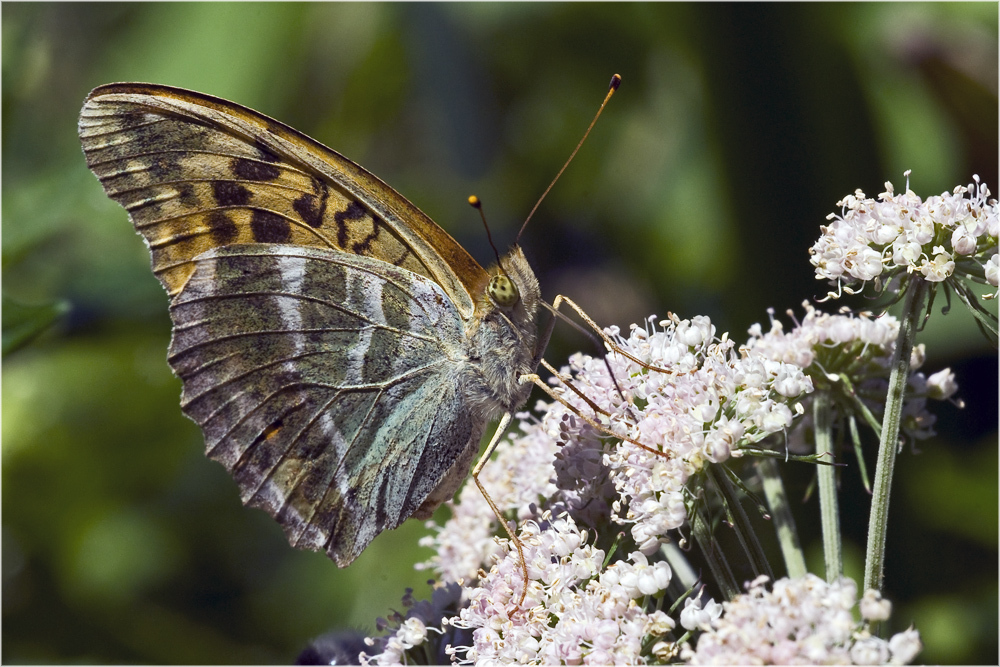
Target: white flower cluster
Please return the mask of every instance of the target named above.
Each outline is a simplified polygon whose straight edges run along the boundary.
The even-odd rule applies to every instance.
[[[750,583],[745,594],[722,604],[722,613],[689,616],[697,621],[689,627],[703,630],[694,647],[685,644],[680,655],[689,664],[729,665],[734,664],[909,664],[922,648],[918,632],[912,629],[896,634],[887,641],[869,634],[862,623],[855,623],[851,612],[857,601],[857,585],[847,577],[830,584],[813,574],[801,578],[777,580],[770,591],[766,587],[768,579],[763,576]],[[888,618],[891,608],[875,591],[868,591],[860,602],[860,612],[864,621],[880,621]]]
[[[893,274],[900,270],[920,273],[928,282],[942,282],[956,273],[973,275],[996,288],[998,284],[998,205],[996,199],[989,199],[989,189],[974,175],[975,183],[956,187],[953,192],[931,197],[924,201],[907,188],[904,194],[895,194],[891,182],[877,200],[870,199],[860,190],[838,202],[842,209],[841,214],[830,213],[828,226],[821,226],[822,234],[810,250],[811,262],[816,268],[816,277],[838,285],[838,291],[829,293],[829,297],[838,297],[840,288],[853,294],[852,285],[876,279],[886,272]]]
[[[819,387],[838,389],[842,396],[857,396],[877,417],[882,414],[887,389],[891,358],[899,330],[899,320],[888,314],[875,318],[870,313],[848,314],[829,314],[818,311],[807,301],[802,303],[806,315],[788,332],[782,323],[771,315],[771,329],[765,333],[759,323],[751,327],[747,348],[768,359],[790,363],[802,369]],[[909,377],[902,425],[905,433],[916,440],[934,436],[933,425],[936,419],[926,408],[927,399],[943,400],[950,399],[958,389],[954,374],[948,367],[927,377],[919,370],[925,357],[923,344],[918,344],[911,354]],[[788,446],[791,451],[802,452],[808,447],[803,438],[805,431],[811,427],[811,416],[807,415],[789,434]],[[851,386],[843,386],[843,378],[849,379]]]
[[[664,562],[650,564],[642,553],[631,553],[630,562],[618,561],[601,571],[605,553],[587,543],[587,531],[581,531],[569,515],[554,518],[547,511],[540,518],[540,523],[526,521],[520,535],[530,579],[524,604],[514,612],[514,605],[519,595],[521,574],[516,550],[495,558],[496,563],[469,594],[470,602],[448,625],[473,630],[473,645],[451,649],[462,664],[644,664],[643,646],[647,639],[664,635],[675,627],[671,618],[661,611],[646,612],[636,600],[665,590],[671,579],[670,567]]]
[[[405,616],[395,611],[388,620],[379,618],[376,624],[380,630],[389,630],[383,637],[367,637],[363,643],[371,649],[357,654],[357,662],[363,665],[395,665],[411,663],[416,659],[433,664],[444,664],[450,660],[450,646],[467,643],[471,637],[470,633],[460,629],[447,627],[446,621],[453,616],[461,606],[462,589],[457,583],[439,584],[434,587],[431,600],[414,601],[410,588],[401,602],[408,611]],[[341,659],[330,664],[357,664],[349,657],[341,655]]]
[[[617,336],[619,347],[649,366],[671,369],[671,373],[653,370],[615,354],[608,355],[622,391],[636,403],[619,407],[610,420],[613,431],[659,450],[660,456],[624,440],[605,458],[622,505],[627,507],[624,520],[632,523],[632,535],[641,552],[651,555],[658,547],[667,531],[682,526],[687,517],[684,500],[684,482],[708,463],[718,463],[741,454],[739,448],[791,427],[799,399],[813,390],[812,381],[798,366],[764,357],[744,347],[737,350],[729,337],[715,338],[715,328],[706,316],[683,321],[674,316],[659,323],[661,330],[633,327],[628,338]],[[607,383],[593,362],[585,374],[580,367],[573,382],[580,388]]]
[[[804,320],[788,332],[772,317],[770,332],[756,324],[746,345],[738,347],[703,317],[633,326],[627,338],[608,331],[627,356],[610,352],[606,362],[578,354],[553,382],[553,393],[565,402],[541,403],[539,418],[520,415],[519,430],[505,441],[479,478],[501,511],[518,523],[529,578],[523,604],[516,608],[524,583],[517,550],[506,540],[496,541],[496,519],[474,483],[467,483],[451,506],[452,517],[421,543],[436,552],[423,567],[436,569],[442,580],[464,582],[462,611],[445,620],[430,641],[447,660],[469,663],[603,664],[665,661],[675,658],[680,647],[669,639],[675,621],[646,604],[649,596],[658,597],[671,580],[671,568],[656,555],[668,532],[687,522],[687,480],[707,465],[741,455],[742,448],[781,431],[794,433],[815,381],[828,386],[843,373],[860,396],[884,394],[886,367],[900,325],[894,318],[824,314],[806,304]],[[897,660],[913,647],[916,635],[900,634],[889,644],[865,635],[849,618],[856,597],[854,586],[827,589],[821,580],[810,578],[797,582],[779,581],[771,594],[759,582],[722,614],[722,605],[688,600],[678,618],[685,629],[706,633],[686,658],[696,661],[748,660],[750,654],[727,654],[713,646],[711,637],[727,637],[748,600],[770,600],[788,616],[779,628],[799,628],[769,649],[778,662],[823,655],[840,660]],[[382,665],[405,657],[422,633],[416,621],[406,621],[380,645],[382,653],[370,659]],[[954,376],[947,370],[927,378],[917,372],[910,379],[911,401],[948,397],[955,392]],[[605,552],[597,546],[612,543],[616,523],[630,524],[632,544],[605,568]],[[887,618],[888,603],[868,595],[861,603],[862,614],[869,619]],[[748,647],[766,643],[776,630],[764,628],[766,640],[744,637]],[[813,624],[818,608],[826,609],[822,624]],[[918,367],[924,353],[919,345],[912,361]],[[801,614],[790,607],[795,599],[804,606]]]

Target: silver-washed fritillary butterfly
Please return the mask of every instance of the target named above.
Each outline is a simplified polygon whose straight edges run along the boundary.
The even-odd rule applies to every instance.
[[[101,86],[90,93],[80,115],[79,133],[88,164],[111,198],[123,206],[151,251],[153,271],[169,293],[173,332],[168,361],[183,383],[182,410],[203,429],[208,456],[222,463],[238,483],[243,503],[265,509],[281,524],[292,546],[324,551],[342,567],[354,560],[376,535],[411,516],[425,518],[454,492],[467,473],[488,422],[523,405],[532,386],[518,381],[537,365],[535,315],[540,299],[539,285],[520,248],[515,246],[492,271],[485,271],[454,239],[396,191],[350,160],[289,127],[245,107],[196,92],[152,84],[120,83]]]

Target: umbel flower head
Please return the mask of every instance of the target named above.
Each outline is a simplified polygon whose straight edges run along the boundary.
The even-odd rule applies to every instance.
[[[770,310],[771,328],[765,332],[759,323],[751,327],[747,347],[766,358],[791,363],[801,368],[817,390],[831,394],[839,418],[861,416],[873,424],[873,417],[882,417],[892,357],[901,324],[894,316],[885,314],[877,318],[867,312],[852,314],[844,308],[839,314],[823,313],[807,301],[802,303],[805,314],[799,322],[791,309],[787,312],[796,325],[788,331]],[[953,372],[948,367],[929,376],[919,371],[925,359],[924,344],[919,344],[913,350],[909,365],[910,371],[904,406],[903,432],[915,441],[933,437],[936,417],[927,410],[927,400],[953,400],[960,408],[963,401],[952,398],[958,389]],[[804,433],[812,427],[811,411],[807,409],[805,415],[787,434],[786,443],[789,451],[800,453],[810,450]],[[811,395],[802,401],[807,406],[812,399]]]
[[[797,579],[779,579],[768,591],[766,575],[748,584],[746,593],[722,604],[722,611],[701,624],[705,629],[693,646],[685,645],[681,653],[682,659],[690,664],[732,665],[737,664],[854,664],[865,665],[909,663],[922,649],[918,633],[913,629],[895,634],[889,641],[868,634],[863,624],[854,622],[852,610],[857,603],[857,585],[846,577],[829,584],[812,573]],[[879,621],[888,619],[891,606],[874,591],[867,591],[859,607],[864,621]]]
[[[827,297],[838,297],[841,290],[852,294],[869,281],[885,286],[892,278],[905,274],[918,274],[927,282],[938,283],[966,277],[998,287],[998,207],[996,199],[989,199],[989,189],[974,175],[974,183],[923,200],[909,189],[907,172],[907,187],[904,193],[895,193],[891,182],[885,183],[886,191],[871,200],[860,190],[838,202],[842,212],[829,214],[830,225],[820,227],[823,233],[810,250],[811,262],[815,267],[817,278],[827,280],[838,288]]]

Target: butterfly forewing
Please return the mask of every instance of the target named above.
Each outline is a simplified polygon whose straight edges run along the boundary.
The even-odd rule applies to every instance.
[[[180,292],[194,269],[190,260],[212,247],[249,243],[278,243],[331,248],[378,259],[423,275],[439,283],[464,317],[470,317],[487,279],[485,271],[452,238],[404,198],[357,164],[277,121],[234,103],[189,91],[151,84],[113,84],[95,89],[85,103],[78,125],[88,164],[102,182],[109,196],[128,210],[136,229],[145,237],[152,253],[153,270],[171,295]]]
[[[193,260],[194,272],[170,308],[175,330],[168,360],[184,384],[182,407],[204,430],[208,455],[224,464],[238,482],[244,502],[264,508],[280,521],[293,545],[325,550],[342,565],[351,561],[381,529],[395,527],[416,510],[484,427],[461,405],[459,356],[463,324],[439,287],[431,281],[369,258],[275,245],[247,245],[214,250]]]

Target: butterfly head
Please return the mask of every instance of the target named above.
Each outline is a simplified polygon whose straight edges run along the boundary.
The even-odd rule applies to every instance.
[[[515,246],[500,259],[499,265],[488,270],[489,280],[482,283],[475,321],[471,323],[467,336],[469,357],[476,359],[478,368],[466,391],[471,402],[481,406],[481,412],[491,418],[519,409],[525,403],[532,385],[521,383],[519,379],[523,374],[533,372],[537,338],[536,312],[541,298],[538,282],[520,247]]]

